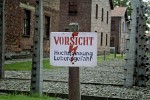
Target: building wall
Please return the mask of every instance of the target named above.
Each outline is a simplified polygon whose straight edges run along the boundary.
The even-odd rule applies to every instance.
[[[110,35],[109,33],[110,27],[108,27],[110,23],[110,18],[107,25],[106,22],[107,11],[108,11],[110,17],[110,5],[108,1],[100,0],[85,0],[79,1],[81,0],[76,0],[78,5],[77,7],[78,13],[77,11],[77,16],[68,16],[69,0],[44,0],[44,16],[49,16],[50,18],[50,32],[63,31],[68,28],[69,23],[74,22],[80,23],[79,24],[79,31],[82,32],[88,32],[92,31],[93,32],[97,31],[98,32],[98,50],[102,52],[105,48],[107,51],[107,47],[109,47],[109,39]],[[35,5],[35,1],[33,0],[6,0],[5,8],[6,26],[6,35],[5,37],[6,41],[5,40],[6,46],[6,52],[16,53],[25,52],[32,52],[33,43],[34,29],[34,21]],[[31,19],[30,26],[30,34],[29,36],[25,36],[23,35],[24,25],[24,9],[28,10],[31,12],[30,21]],[[100,18],[96,20],[93,16],[95,16],[95,6],[96,2],[99,6],[99,17],[101,14],[100,8],[104,8],[104,18],[103,22],[100,22]],[[49,38],[44,36],[46,35],[43,32],[44,38],[44,45],[43,43],[44,48],[44,52],[49,53]],[[99,44],[100,44],[100,40],[101,38],[99,33],[100,33],[103,32],[103,42],[101,47]],[[108,40],[107,46],[105,46],[106,42],[106,34],[108,34]]]
[[[111,25],[111,38],[110,42],[112,42],[109,44],[113,44],[109,46],[114,47],[115,47],[117,53],[118,51],[119,53],[119,39],[120,41],[119,37],[120,38],[119,34],[121,29],[120,28],[120,24],[121,18],[119,17],[112,17],[112,18],[111,22],[112,20]]]
[[[16,53],[25,52],[31,52],[32,50],[33,45],[34,27],[34,22],[35,4],[35,0],[6,0],[5,7],[5,13],[6,31],[5,29],[6,33],[5,34],[6,52]],[[44,7],[44,17],[45,15],[50,17],[50,31],[57,31],[59,26],[59,9],[58,9],[51,7],[51,5],[52,3],[47,3],[51,1],[47,0],[45,0],[44,3],[45,4],[48,4],[46,5]],[[25,36],[23,35],[24,25],[24,9],[28,10],[31,12],[30,21],[30,34],[29,36]],[[47,38],[44,38],[44,50],[45,52],[49,52],[49,39]],[[59,5],[59,2],[54,3],[58,5]],[[43,36],[45,37],[45,35]]]
[[[126,22],[124,17],[112,17],[112,28],[115,28],[113,29],[115,30],[111,29],[111,38],[115,37],[114,38],[114,45],[112,45],[116,48],[116,52],[119,53],[125,52],[127,44],[127,40],[126,40],[128,37],[128,23]],[[112,46],[111,44],[110,46]]]
[[[109,50],[110,44],[110,33],[111,17],[111,9],[109,0],[92,0],[92,9],[91,13],[92,11],[91,20],[91,30],[92,32],[96,31],[98,35],[98,42],[97,40],[98,44],[97,42],[98,50],[98,54],[102,54],[104,51],[104,50],[108,53],[111,51]],[[98,12],[97,10],[98,15],[97,15],[98,17],[96,18],[96,5],[98,5]],[[103,21],[102,18],[102,8],[103,10]],[[108,12],[108,17],[107,15]],[[107,21],[108,19],[108,23]],[[107,37],[107,39],[105,38]],[[104,35],[101,35],[102,34]],[[107,36],[106,35],[107,33]]]
[[[60,8],[60,0],[43,0],[44,2],[44,6],[49,8],[49,7],[54,10],[59,11],[60,10],[59,6]]]
[[[60,23],[59,30],[60,32],[64,32],[65,30],[66,29],[67,29],[69,24],[73,22],[75,22],[79,24],[79,31],[82,32],[87,32],[91,31],[91,11],[90,13],[91,9],[91,0],[74,0],[77,1],[77,15],[73,16],[70,16],[68,12],[69,12],[69,0],[60,0]]]
[[[6,25],[5,29],[6,27],[5,33],[6,31],[6,42],[5,40],[6,46],[6,51],[20,52],[22,50],[21,47],[21,40],[22,34],[19,34],[23,32],[23,28],[22,21],[23,21],[21,16],[23,16],[23,12],[21,8],[20,10],[19,4],[21,3],[17,1],[19,0],[6,0],[5,9],[5,19],[6,17],[5,22]],[[31,42],[31,37],[29,37],[29,42]],[[31,19],[34,18],[32,17],[33,13],[31,13]],[[34,5],[33,1],[32,3],[33,0],[31,2],[32,5]],[[33,28],[32,26],[31,24],[31,28]],[[32,30],[31,33],[32,34],[33,34]]]
[[[126,40],[128,37],[128,25],[126,24],[128,24],[126,20],[125,21],[125,17],[122,17],[121,20],[121,24],[120,22],[121,28],[120,33],[121,31],[120,42],[120,53],[125,52],[127,44],[127,40]]]
[[[59,2],[58,1],[60,0],[53,0],[55,1],[47,0],[47,2],[54,2],[52,3],[53,5],[51,5],[44,7],[44,16],[49,16],[50,18],[50,32],[57,32],[59,29]],[[49,56],[50,46],[50,42],[49,37],[44,36],[44,41],[42,42],[44,42],[43,46],[44,44],[44,50],[43,48],[44,52],[44,56]],[[56,6],[55,7],[54,9],[53,6],[55,5],[58,5]],[[52,6],[52,8],[50,7]]]
[[[97,32],[98,34],[98,53],[101,54],[106,50],[108,52],[109,52],[110,36],[110,25],[111,21],[110,12],[111,10],[109,0],[75,0],[73,1],[77,1],[78,8],[77,9],[77,16],[69,16],[68,13],[69,4],[69,0],[60,0],[60,27],[59,31],[64,31],[66,30],[70,22],[75,22],[79,23],[79,31],[82,32]],[[104,10],[104,18],[102,23],[101,19],[101,11],[102,7]],[[95,17],[96,9],[96,3],[98,6],[98,16],[97,20]],[[100,45],[101,33],[103,33],[102,45]],[[107,10],[108,12],[108,24],[107,21]],[[107,35],[107,47],[106,44],[106,33]]]

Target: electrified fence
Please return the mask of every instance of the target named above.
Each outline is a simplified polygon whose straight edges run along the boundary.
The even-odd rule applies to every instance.
[[[90,31],[98,33],[98,50],[100,54],[104,54],[102,61],[99,61],[97,67],[93,68],[78,68],[76,70],[69,71],[73,74],[77,70],[76,76],[77,78],[80,74],[80,79],[76,81],[80,82],[78,86],[81,84],[81,91],[81,95],[97,97],[107,97],[127,99],[139,99],[146,98],[150,99],[147,94],[144,94],[144,88],[143,90],[139,87],[146,87],[146,91],[149,91],[148,88],[150,84],[149,81],[149,58],[150,54],[145,52],[149,50],[148,49],[146,43],[148,39],[145,34],[145,26],[146,17],[144,16],[146,8],[142,2],[142,0],[131,0],[131,9],[132,13],[130,21],[130,25],[129,32],[127,31],[123,32],[130,36],[127,38],[126,43],[127,47],[123,47],[126,51],[126,60],[115,59],[116,53],[112,60],[108,60],[107,55],[110,52],[109,47],[111,43],[109,43],[116,40],[111,39],[111,28],[114,28],[120,32],[122,32],[121,25],[111,25],[111,19],[110,12],[112,8],[107,1],[92,2],[93,6],[95,7],[92,11],[91,17],[88,16],[89,12],[87,9],[81,9],[81,7],[78,12],[76,8],[77,7],[76,2],[73,6],[71,2],[69,6],[68,4],[69,10],[65,11],[61,8],[60,15],[56,16],[52,14],[53,17],[48,17],[50,13],[46,12],[49,11],[54,12],[54,9],[46,8],[43,3],[43,0],[35,0],[35,4],[33,8],[32,3],[23,4],[25,3],[20,3],[18,7],[22,7],[26,10],[18,10],[18,13],[26,11],[25,12],[24,18],[20,18],[26,23],[22,29],[26,32],[29,31],[32,33],[32,28],[34,35],[28,35],[30,34],[23,35],[24,38],[21,38],[19,42],[20,44],[13,43],[15,49],[16,48],[27,47],[31,49],[32,57],[29,61],[31,69],[28,71],[8,71],[4,70],[4,59],[5,35],[9,36],[5,32],[5,24],[4,22],[5,18],[4,13],[9,14],[4,11],[5,4],[5,0],[0,0],[0,76],[1,80],[0,89],[5,90],[27,91],[31,93],[37,93],[41,96],[43,92],[58,94],[68,94],[69,68],[52,67],[52,69],[44,69],[45,65],[42,64],[46,62],[50,66],[48,61],[43,60],[43,51],[47,50],[49,54],[49,38],[50,28],[55,31],[70,31],[69,28],[69,22],[66,22],[70,19],[74,19],[70,21],[82,20],[81,22],[79,21],[79,31]],[[58,28],[57,20],[56,22],[58,16],[61,16],[63,20],[61,20],[60,30]],[[85,1],[83,0],[85,4],[86,8],[92,8],[89,0]],[[83,13],[87,16],[79,16],[77,20],[72,18]],[[130,87],[135,86],[131,91],[123,86]],[[31,42],[31,45],[25,42],[27,38],[33,38],[27,40]],[[60,6],[65,6],[63,5],[67,0],[63,2],[62,0]],[[118,39],[122,44],[124,39]],[[118,51],[120,45],[114,49]],[[9,34],[11,40],[14,37]],[[20,66],[26,67],[26,65],[21,64]],[[114,36],[114,38],[118,38],[120,36]],[[44,45],[48,43],[48,48]],[[17,19],[18,23],[22,20]],[[7,22],[10,26],[13,24]],[[49,22],[53,22],[51,26]],[[30,24],[34,23],[34,27]],[[19,33],[18,37],[22,37]],[[71,83],[70,86],[74,84],[75,83]],[[60,53],[64,55],[64,52]],[[6,60],[5,63],[9,63]],[[58,14],[57,10],[55,13]],[[16,16],[12,14],[11,16]],[[43,14],[45,16],[43,19]],[[68,17],[63,17],[67,15]],[[43,49],[43,44],[45,47]],[[18,9],[17,7],[14,9]],[[14,42],[18,42],[17,40]],[[90,56],[91,54],[87,54]],[[31,6],[28,8],[26,7]],[[6,51],[9,52],[9,50]],[[68,52],[65,53],[68,54]],[[122,55],[123,58],[123,52]]]

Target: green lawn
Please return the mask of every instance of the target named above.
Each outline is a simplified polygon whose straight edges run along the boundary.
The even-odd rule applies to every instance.
[[[32,61],[28,61],[24,62],[17,62],[9,64],[5,64],[4,66],[4,70],[20,70],[24,71],[27,70],[31,70],[32,65]],[[49,64],[49,59],[45,59],[44,61],[43,59],[43,67],[44,69],[48,69],[55,68]]]
[[[32,65],[32,61],[27,61],[25,62],[17,62],[9,64],[5,64],[4,66],[4,70],[15,70],[13,71],[17,70],[15,71],[19,70],[26,71],[27,69],[27,71],[31,70]],[[115,54],[109,54],[111,55],[106,55],[106,60],[122,59],[125,58],[120,55],[122,54],[117,54],[116,57],[116,59],[114,55]],[[52,66],[49,64],[49,59],[44,59],[43,62],[43,69],[46,69],[57,68]],[[98,56],[97,59],[98,62],[104,62],[104,55],[100,55],[102,56]]]
[[[116,54],[116,58],[114,54],[108,54],[110,55],[106,55],[105,59],[106,57],[106,60],[115,60],[119,59],[117,60],[121,59],[120,60],[125,58],[125,55],[123,55],[123,58],[121,54]],[[104,60],[104,55],[100,55],[102,56],[98,56],[97,59],[98,62],[103,62]]]
[[[4,95],[0,95],[0,100],[56,100],[56,98],[53,98],[46,96],[41,97],[37,96],[33,96],[19,95],[15,95],[8,94]]]

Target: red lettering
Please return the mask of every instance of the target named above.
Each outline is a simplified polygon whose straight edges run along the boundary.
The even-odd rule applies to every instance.
[[[90,43],[91,46],[93,44],[93,40],[94,38],[93,37],[89,37]]]
[[[70,37],[70,45],[74,45],[75,44],[74,41],[74,37]]]
[[[80,45],[84,44],[82,43],[81,42],[82,37],[79,37],[78,42],[79,46]]]
[[[78,45],[78,37],[74,37],[75,46],[76,45]]]
[[[69,45],[69,37],[65,37],[65,45]]]
[[[56,37],[54,37],[55,44],[57,45],[59,41],[60,44],[61,38],[59,37],[58,36],[56,40]]]
[[[77,45],[75,46],[82,45],[93,45],[93,43],[94,37],[79,37],[75,35],[77,34],[73,35],[71,36],[73,37],[54,37],[54,41],[56,45]]]
[[[78,32],[73,32],[72,35],[72,37],[70,37],[70,45],[77,45],[77,37],[74,36],[78,36]],[[76,41],[75,42],[75,40],[76,40]]]
[[[88,37],[84,37],[83,41],[83,45],[88,45]]]
[[[61,39],[60,44],[63,45],[64,45],[65,40],[64,37],[60,37]]]

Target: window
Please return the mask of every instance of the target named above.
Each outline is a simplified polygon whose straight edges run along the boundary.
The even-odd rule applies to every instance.
[[[102,17],[101,21],[103,22],[104,18],[104,9],[102,7],[102,14],[101,19]]]
[[[73,2],[69,2],[69,15],[72,16],[76,16],[77,14],[77,3]]]
[[[125,32],[125,25],[123,21],[122,26],[122,32]]]
[[[109,12],[107,10],[107,25],[109,21]]]
[[[45,16],[45,37],[48,38],[49,38],[50,28],[50,17],[49,16]]]
[[[106,34],[106,45],[107,47],[108,38],[108,34]]]
[[[28,10],[24,10],[24,30],[23,35],[26,36],[30,36],[30,20],[31,12]]]
[[[96,15],[95,16],[97,20],[98,18],[98,4],[96,4]]]
[[[115,21],[111,21],[111,31],[115,31]]]
[[[103,44],[103,33],[101,33],[101,47]]]

